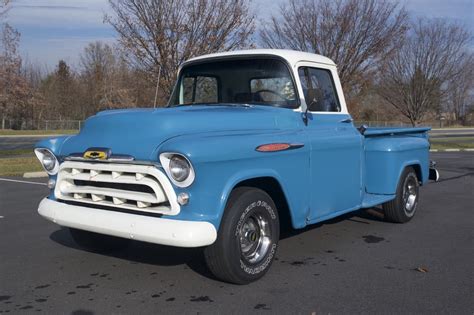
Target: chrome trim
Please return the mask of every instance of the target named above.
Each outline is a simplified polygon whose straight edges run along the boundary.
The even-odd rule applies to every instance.
[[[35,147],[34,152],[45,172],[50,175],[53,176],[57,174],[59,170],[60,165],[60,161],[59,157],[54,154],[51,150],[43,147],[39,147],[41,148],[36,148]],[[47,170],[44,165],[43,162],[44,151],[45,151],[51,155],[55,160],[55,164],[53,169],[51,170]]]
[[[126,163],[100,163],[72,161],[68,161],[61,164],[58,174],[54,195],[59,200],[70,201],[99,206],[107,206],[141,212],[159,213],[170,215],[176,215],[181,211],[178,203],[176,194],[164,171],[151,165],[141,165]],[[129,188],[128,184],[148,187],[147,191]]]
[[[438,182],[440,178],[440,175],[437,169],[436,168],[436,162],[432,160],[430,161],[429,172],[429,180],[434,180],[432,181]]]
[[[237,236],[239,241],[241,254],[247,263],[253,264],[258,263],[263,260],[271,247],[272,242],[270,224],[268,219],[262,215],[253,213],[247,217],[237,232]]]
[[[157,161],[153,161],[135,160],[133,156],[119,155],[112,155],[109,159],[105,160],[96,160],[84,158],[81,156],[83,155],[79,156],[75,153],[68,156],[63,159],[65,161],[76,161],[94,163],[117,163],[128,164],[147,165],[154,166],[158,168],[162,168],[161,164]]]
[[[185,188],[191,185],[194,181],[196,176],[193,165],[189,159],[184,154],[176,152],[170,152],[172,151],[168,152],[164,152],[159,155],[159,158],[163,169],[168,177],[174,185],[181,188]],[[178,155],[184,158],[188,163],[190,168],[190,172],[188,176],[184,181],[180,182],[176,181],[171,174],[169,165],[171,159],[174,155]]]
[[[342,123],[352,123],[353,121],[353,119],[351,118],[345,118],[347,119],[343,119],[338,122]]]

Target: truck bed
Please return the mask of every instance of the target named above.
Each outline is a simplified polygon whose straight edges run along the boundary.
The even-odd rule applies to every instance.
[[[432,127],[427,127],[405,128],[394,128],[392,127],[388,128],[368,127],[364,133],[365,137],[386,136],[392,135],[411,134],[421,133],[425,133],[432,129],[430,128]]]

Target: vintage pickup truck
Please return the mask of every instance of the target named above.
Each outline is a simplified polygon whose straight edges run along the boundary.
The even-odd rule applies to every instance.
[[[174,91],[166,108],[103,111],[88,119],[78,135],[43,140],[36,145],[35,153],[49,176],[50,195],[41,201],[38,211],[41,216],[69,229],[74,240],[82,247],[94,250],[112,250],[124,246],[130,239],[179,247],[203,247],[205,259],[209,268],[218,279],[239,284],[249,283],[263,276],[269,268],[276,254],[281,224],[290,224],[297,229],[353,211],[383,204],[385,219],[403,224],[414,217],[419,199],[419,186],[439,176],[436,169],[430,166],[428,128],[356,128],[347,109],[336,66],[330,59],[319,55],[285,50],[248,50],[207,55],[189,60],[181,66]]]

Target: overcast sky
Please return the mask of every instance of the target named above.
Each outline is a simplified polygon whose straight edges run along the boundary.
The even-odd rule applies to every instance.
[[[16,0],[8,16],[9,22],[21,32],[21,51],[24,57],[33,62],[38,62],[52,69],[59,59],[63,59],[72,64],[77,64],[80,51],[90,42],[98,40],[113,43],[115,34],[109,25],[103,23],[104,14],[109,12],[107,0]],[[413,16],[437,17],[446,18],[465,24],[474,34],[474,0],[403,0],[401,1]],[[254,0],[254,8],[258,16],[267,17],[278,10],[279,4],[285,0]]]

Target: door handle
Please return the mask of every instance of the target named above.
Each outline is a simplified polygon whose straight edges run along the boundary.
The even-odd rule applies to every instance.
[[[351,118],[347,118],[342,120],[338,121],[341,123],[352,123],[353,121],[353,119]]]

